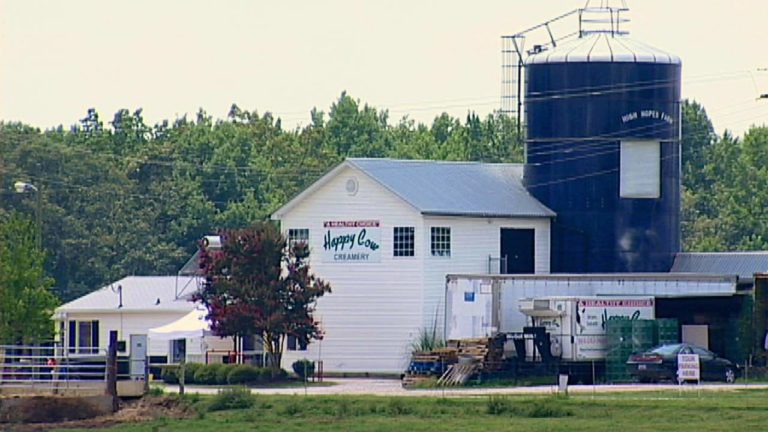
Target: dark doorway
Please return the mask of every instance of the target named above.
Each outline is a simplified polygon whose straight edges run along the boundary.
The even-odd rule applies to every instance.
[[[501,248],[500,252],[502,265],[501,266],[501,273],[510,274],[533,274],[535,270],[534,266],[535,236],[535,229],[517,229],[501,228]]]

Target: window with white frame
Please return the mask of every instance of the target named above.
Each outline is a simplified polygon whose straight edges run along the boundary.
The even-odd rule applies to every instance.
[[[74,321],[69,321],[69,332],[68,339],[69,351],[84,354],[94,354],[98,352],[99,342],[99,320],[87,321]]]
[[[307,351],[307,344],[299,339],[292,335],[288,335],[286,339],[286,345],[287,351]]]
[[[398,257],[414,257],[415,245],[414,239],[415,227],[393,227],[393,256]]]
[[[298,228],[294,229],[288,229],[288,242],[289,248],[293,248],[294,245],[301,243],[307,244],[308,246],[309,240],[309,229],[303,228]]]
[[[430,248],[432,256],[447,257],[451,256],[451,227],[431,227],[431,233]]]

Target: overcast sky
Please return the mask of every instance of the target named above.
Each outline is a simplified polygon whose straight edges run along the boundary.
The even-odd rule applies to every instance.
[[[405,115],[427,123],[442,110],[463,117],[469,109],[484,114],[500,107],[500,34],[511,34],[583,5],[585,0],[442,0],[438,1],[402,0],[277,0],[267,1],[121,0],[0,0],[0,119],[20,121],[41,127],[73,124],[93,106],[109,121],[118,108],[142,108],[149,123],[196,112],[201,107],[217,118],[225,117],[231,104],[281,115],[286,125],[307,124],[312,106],[325,111],[344,89],[365,103],[388,109],[395,120]],[[740,134],[752,124],[768,124],[768,100],[756,102],[757,95],[768,92],[768,72],[758,72],[758,68],[768,68],[768,0],[627,0],[632,21],[629,26],[632,36],[658,48],[680,55],[683,61],[683,96],[701,101],[713,119],[719,134],[725,127]]]

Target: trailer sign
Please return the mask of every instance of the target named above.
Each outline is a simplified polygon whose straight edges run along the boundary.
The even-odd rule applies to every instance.
[[[700,363],[698,354],[679,354],[677,358],[677,376],[679,382],[690,381],[700,381]]]
[[[578,301],[576,314],[577,330],[577,334],[582,335],[604,335],[606,322],[612,320],[627,320],[650,319],[654,318],[654,299],[650,298],[625,298],[623,299],[581,299]]]

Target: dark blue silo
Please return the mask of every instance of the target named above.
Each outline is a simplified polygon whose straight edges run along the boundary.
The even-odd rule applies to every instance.
[[[525,104],[527,127],[525,182],[530,192],[558,214],[552,225],[552,272],[667,272],[680,245],[680,127],[681,65],[679,58],[634,41],[627,36],[602,31],[583,35],[567,44],[530,56],[526,61]]]

